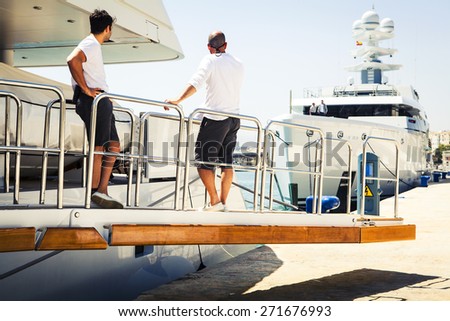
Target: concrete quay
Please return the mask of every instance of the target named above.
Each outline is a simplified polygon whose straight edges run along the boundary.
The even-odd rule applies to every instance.
[[[205,269],[141,294],[136,300],[204,301],[208,300],[219,301],[226,300],[287,301],[450,301],[450,178],[435,183],[431,182],[428,187],[418,187],[399,195],[399,216],[404,218],[406,224],[416,224],[416,240],[359,244],[319,244],[269,245],[263,246],[222,263]],[[393,198],[381,201],[381,214],[393,213]]]

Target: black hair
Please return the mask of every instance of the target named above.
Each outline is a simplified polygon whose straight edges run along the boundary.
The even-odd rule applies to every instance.
[[[109,15],[107,11],[103,10],[96,9],[89,17],[90,23],[91,33],[95,35],[95,34],[99,34],[103,32],[108,26],[112,26],[116,19]]]

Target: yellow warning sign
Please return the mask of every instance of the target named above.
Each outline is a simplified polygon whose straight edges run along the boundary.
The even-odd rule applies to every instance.
[[[369,187],[369,186],[366,185],[365,188],[365,196],[368,197],[373,197],[373,194]]]

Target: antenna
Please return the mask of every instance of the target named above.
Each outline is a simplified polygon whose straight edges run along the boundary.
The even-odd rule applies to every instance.
[[[353,66],[345,68],[349,71],[360,72],[361,76],[361,83],[380,84],[383,82],[382,73],[386,71],[398,70],[401,66],[400,65],[383,63],[379,58],[385,56],[392,56],[397,50],[390,48],[386,48],[380,47],[379,42],[394,37],[394,24],[393,20],[389,18],[385,18],[380,21],[379,16],[374,10],[369,10],[363,14],[361,18],[355,21],[352,26],[352,31],[353,37],[356,41],[358,48],[352,52],[353,57],[357,58],[361,58],[362,62]]]
[[[292,100],[293,95],[292,90],[292,88],[290,91],[290,113],[291,115],[293,111]]]

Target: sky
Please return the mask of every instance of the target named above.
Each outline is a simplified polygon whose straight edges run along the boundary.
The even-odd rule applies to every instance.
[[[227,51],[241,59],[245,66],[245,78],[241,98],[241,113],[259,118],[264,124],[273,117],[289,111],[290,91],[294,97],[302,97],[304,88],[314,88],[346,84],[349,77],[359,78],[358,74],[347,72],[344,68],[357,62],[350,53],[357,46],[352,36],[352,23],[373,7],[381,19],[390,17],[395,23],[395,38],[381,42],[381,46],[395,48],[399,51],[392,57],[382,57],[383,62],[403,65],[401,70],[385,73],[391,84],[412,85],[420,95],[420,101],[426,110],[432,131],[450,130],[450,46],[448,41],[450,30],[450,1],[434,0],[283,0],[188,0],[163,0],[165,6],[186,58],[176,61],[105,66],[110,92],[162,101],[168,98],[175,98],[184,87],[204,55],[208,54],[206,45],[209,32],[221,29],[226,35],[228,44]],[[186,116],[196,108],[200,108],[205,94],[201,91],[182,103]],[[70,77],[65,67],[48,70],[40,69],[40,74],[68,83]]]

